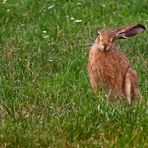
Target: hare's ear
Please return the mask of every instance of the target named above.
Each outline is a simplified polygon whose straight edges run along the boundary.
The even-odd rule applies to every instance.
[[[139,24],[134,24],[136,25],[130,25],[122,27],[118,29],[113,30],[115,31],[116,40],[117,39],[125,39],[130,37],[135,36],[145,31],[146,29],[143,25]]]

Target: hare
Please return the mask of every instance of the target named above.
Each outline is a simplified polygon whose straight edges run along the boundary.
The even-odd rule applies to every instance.
[[[98,32],[98,35],[89,52],[88,67],[88,71],[91,85],[95,92],[97,93],[97,87],[101,87],[107,91],[108,93],[109,100],[113,100],[116,98],[126,98],[129,104],[130,104],[139,97],[140,91],[139,93],[138,82],[137,74],[136,72],[132,67],[129,61],[125,55],[117,49],[114,42],[119,39],[125,39],[136,35],[141,33],[147,29],[142,25],[140,24],[133,24],[135,25],[130,25],[124,26],[118,29],[114,29],[106,28],[103,29]]]

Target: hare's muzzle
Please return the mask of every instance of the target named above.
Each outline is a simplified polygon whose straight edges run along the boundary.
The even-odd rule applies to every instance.
[[[104,53],[105,51],[109,51],[111,49],[111,45],[110,44],[108,45],[109,44],[105,44],[104,43],[103,48]]]

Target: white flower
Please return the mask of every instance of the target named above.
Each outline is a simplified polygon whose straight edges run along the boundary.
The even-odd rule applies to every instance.
[[[74,17],[69,18],[72,20],[75,20]]]
[[[77,3],[77,5],[82,5],[82,3]]]
[[[75,20],[76,23],[78,23],[82,22],[82,20]]]
[[[48,32],[45,30],[42,32],[45,34]]]
[[[50,5],[49,7],[48,5],[48,10],[52,9],[54,6],[55,5]]]
[[[4,5],[7,1],[8,0],[3,0],[2,4],[3,3]]]

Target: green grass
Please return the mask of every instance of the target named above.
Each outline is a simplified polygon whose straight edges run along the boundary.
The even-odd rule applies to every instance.
[[[91,1],[87,0],[30,0],[1,0],[0,5],[0,147],[87,147],[127,147],[144,148],[148,147],[148,113],[146,101],[148,98],[148,65],[147,32],[146,32],[135,38],[118,42],[122,51],[127,55],[139,76],[140,89],[145,101],[140,104],[132,106],[126,104],[117,104],[113,105],[108,102],[103,91],[97,98],[91,89],[87,73],[87,62],[89,46],[94,40],[96,36],[97,29],[107,26],[114,28],[131,23],[140,23],[148,27],[148,9],[147,0],[140,1],[124,0],[115,1],[111,0],[95,0]],[[75,22],[75,20],[83,20],[80,22]]]

